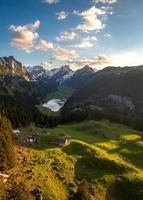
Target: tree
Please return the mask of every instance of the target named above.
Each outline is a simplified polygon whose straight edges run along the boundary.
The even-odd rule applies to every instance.
[[[10,122],[1,112],[0,115],[0,171],[6,170],[14,166],[15,160],[15,156],[13,148],[12,139],[12,127]]]

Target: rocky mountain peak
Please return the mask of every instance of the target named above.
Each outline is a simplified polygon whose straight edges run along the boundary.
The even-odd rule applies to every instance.
[[[67,65],[61,67],[61,71],[68,72],[72,72],[73,70]]]
[[[18,61],[12,56],[8,56],[10,57],[0,57],[0,76],[17,76],[22,79],[25,80],[29,81],[30,80],[30,76],[27,71],[25,67]]]
[[[36,77],[36,78],[40,76],[41,76],[46,73],[46,69],[45,69],[41,66],[39,65],[35,65],[37,66],[29,67],[31,66],[27,67],[27,71],[29,72],[32,77]]]
[[[87,65],[82,68],[78,70],[77,69],[77,73],[92,73],[90,74],[95,73],[94,69],[90,67]]]

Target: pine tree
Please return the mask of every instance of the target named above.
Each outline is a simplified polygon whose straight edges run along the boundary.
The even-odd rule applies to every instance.
[[[1,112],[0,114],[0,171],[6,170],[14,166],[15,160],[15,156],[12,143],[12,127],[10,122]]]

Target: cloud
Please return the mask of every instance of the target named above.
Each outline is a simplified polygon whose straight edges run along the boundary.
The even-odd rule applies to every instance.
[[[53,4],[58,3],[60,1],[58,0],[43,0],[44,3]]]
[[[40,21],[38,20],[33,24],[31,24],[20,26],[11,25],[10,28],[11,32],[12,30],[11,45],[13,47],[17,47],[15,48],[21,49],[27,52],[28,53],[30,53],[34,47],[34,45],[36,41],[36,40],[39,36],[37,32],[35,31],[39,28],[40,24]]]
[[[88,48],[94,46],[92,45],[94,44],[89,41],[82,41],[84,42],[74,44],[69,47],[76,48]]]
[[[92,2],[97,3],[102,3],[109,4],[113,4],[117,2],[117,0],[92,0]]]
[[[115,66],[131,66],[142,65],[143,63],[143,51],[124,51],[126,52],[121,52],[117,54],[114,54],[110,55],[110,60],[112,61],[112,65]]]
[[[112,36],[110,33],[106,33],[105,32],[104,37],[109,38],[113,37]]]
[[[40,62],[42,63],[40,64],[43,68],[48,69],[50,69],[52,67],[52,63],[46,62],[48,61],[42,61],[44,62]]]
[[[85,17],[88,16],[99,15],[103,15],[107,13],[103,10],[99,8],[97,8],[94,6],[92,6],[92,7],[82,12],[76,11],[73,12],[74,14]]]
[[[77,67],[79,68],[83,67],[87,65],[91,67],[94,67],[103,68],[103,66],[105,66],[111,63],[110,59],[106,56],[102,55],[98,55],[98,56],[92,59],[88,58],[82,58],[75,60],[69,61],[68,63],[77,68]]]
[[[77,43],[70,45],[70,47],[75,48],[88,48],[93,46],[94,45],[93,42],[97,41],[97,38],[94,36],[88,36],[84,38],[78,43]]]
[[[71,50],[58,47],[57,47],[54,52],[54,55],[52,59],[55,61],[68,61],[69,60],[78,58],[79,56],[75,50]]]
[[[40,50],[46,51],[51,50],[55,49],[54,48],[54,47],[53,43],[45,41],[46,40],[41,39],[40,40],[37,44],[36,46],[35,44],[35,49]]]
[[[45,51],[53,50],[54,48],[54,44],[50,42],[45,41],[47,40],[40,39],[39,34],[35,31],[39,28],[40,24],[40,22],[38,19],[34,24],[30,24],[21,26],[17,26],[13,25],[10,26],[10,30],[12,31],[11,42],[11,46],[25,51],[28,53],[31,53],[33,49]]]
[[[64,12],[66,11],[61,11],[60,13],[56,13],[58,21],[59,20],[63,20],[67,18],[68,17],[68,13]]]
[[[94,58],[84,58],[86,57],[70,60],[69,59],[68,63],[74,69],[80,68],[85,66],[86,65],[97,69],[101,69],[108,66],[114,66],[116,67],[121,66],[121,67],[128,66],[135,66],[142,65],[143,61],[143,51],[141,50],[139,51],[129,51],[121,52],[116,54],[112,54],[107,56],[103,55],[99,55]]]
[[[97,41],[97,38],[94,36],[88,36],[88,37],[81,39],[84,41]]]
[[[60,36],[58,37],[56,37],[57,42],[58,41],[62,41],[73,40],[76,36],[77,34],[74,32],[62,32]]]
[[[77,28],[78,29],[84,32],[87,32],[97,30],[103,29],[105,25],[104,25],[102,16],[106,17],[107,15],[107,14],[111,14],[111,12],[109,13],[109,9],[106,8],[108,7],[98,8],[97,8],[94,6],[82,12],[76,11],[73,12],[74,14],[79,16],[83,18],[83,23],[78,25]]]
[[[110,59],[106,56],[102,55],[98,55],[95,60],[95,65],[103,65],[110,64],[111,63]]]

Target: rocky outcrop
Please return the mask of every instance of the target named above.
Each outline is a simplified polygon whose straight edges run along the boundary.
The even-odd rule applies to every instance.
[[[130,98],[126,96],[120,96],[112,94],[109,95],[102,100],[104,101],[114,108],[122,112],[128,111],[126,112],[132,112],[132,114],[135,110],[135,106],[132,101],[131,98]]]
[[[0,57],[0,76],[16,76],[24,80],[29,81],[31,79],[30,76],[27,71],[25,67],[12,56],[8,56],[10,57]]]

